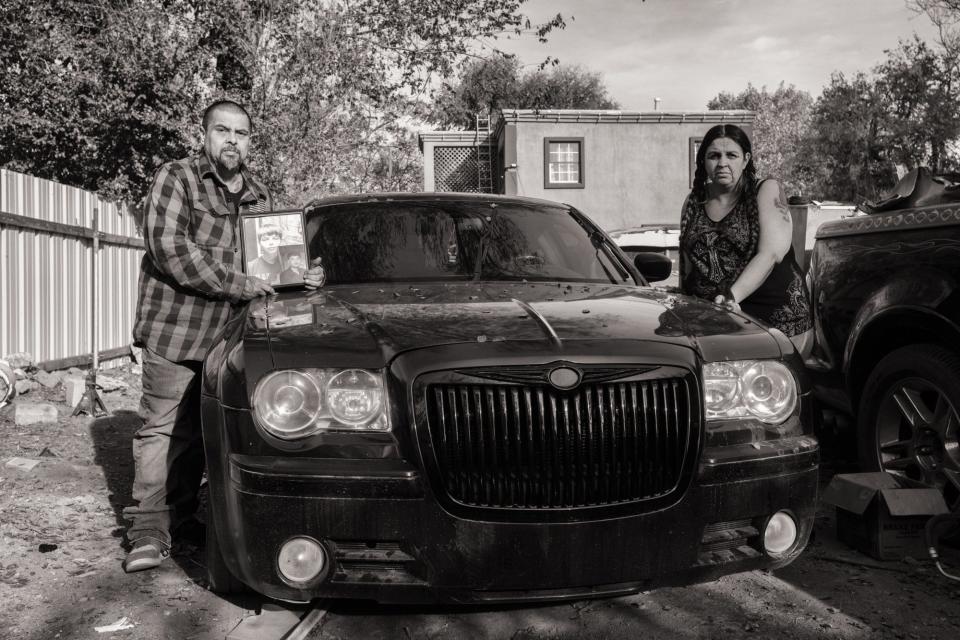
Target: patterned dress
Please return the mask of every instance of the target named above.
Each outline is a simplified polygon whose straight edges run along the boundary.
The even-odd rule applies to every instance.
[[[721,295],[733,284],[756,253],[759,241],[760,224],[756,196],[739,199],[731,211],[720,222],[715,222],[707,216],[704,205],[691,194],[682,213],[680,244],[681,288],[684,293],[712,301],[717,295]],[[744,300],[738,301],[743,311],[790,336],[801,334],[812,327],[811,308],[804,278],[791,246],[788,252],[759,287]]]

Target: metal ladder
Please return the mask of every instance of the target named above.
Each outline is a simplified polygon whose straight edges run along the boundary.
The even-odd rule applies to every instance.
[[[475,136],[477,171],[477,189],[479,193],[493,193],[492,150],[490,140],[490,115],[475,114]]]

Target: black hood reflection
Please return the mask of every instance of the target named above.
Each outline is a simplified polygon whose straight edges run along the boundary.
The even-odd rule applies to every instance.
[[[670,295],[662,301],[666,309],[659,317],[659,326],[655,332],[659,336],[708,336],[737,333],[745,329],[742,320],[710,303],[697,299],[684,296]]]
[[[260,302],[251,304],[248,322],[248,337],[268,334],[273,357],[289,361],[351,361],[357,366],[382,366],[403,351],[440,345],[513,342],[542,343],[545,350],[562,352],[564,345],[576,341],[655,341],[684,345],[701,352],[707,360],[739,350],[767,352],[766,357],[780,357],[776,341],[762,328],[750,320],[701,301],[645,288],[615,285],[556,283],[515,283],[482,282],[409,285],[395,287],[371,285],[327,288],[320,292],[290,292],[271,298],[265,308]]]

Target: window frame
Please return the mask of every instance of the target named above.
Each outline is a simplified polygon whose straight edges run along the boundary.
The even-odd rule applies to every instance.
[[[544,144],[543,166],[544,172],[544,189],[583,189],[585,186],[585,146],[583,137],[544,137]],[[578,143],[579,150],[578,161],[579,181],[566,183],[551,182],[550,177],[550,145],[556,143],[572,143]]]

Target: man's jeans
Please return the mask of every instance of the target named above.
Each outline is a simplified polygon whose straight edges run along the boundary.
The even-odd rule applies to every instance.
[[[146,537],[153,538],[169,547],[171,542],[170,531],[197,511],[198,493],[204,467],[204,456],[200,418],[200,403],[201,361],[172,362],[144,347],[142,367],[142,394],[139,414],[144,423],[133,439],[133,456],[135,463],[135,477],[132,494],[138,505],[124,508],[124,516],[133,522],[126,535],[130,542]]]

